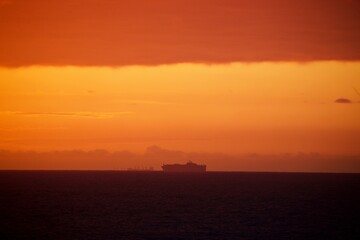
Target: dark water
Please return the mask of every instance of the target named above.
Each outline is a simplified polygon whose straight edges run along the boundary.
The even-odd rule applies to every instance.
[[[301,174],[279,173],[217,173],[195,174],[166,174],[159,172],[100,172],[62,171],[1,171],[0,176],[0,212],[1,216],[0,239],[360,239],[360,174]]]

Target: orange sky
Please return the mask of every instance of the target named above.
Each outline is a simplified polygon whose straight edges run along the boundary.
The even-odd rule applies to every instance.
[[[83,149],[103,148],[112,150],[123,149],[142,151],[148,146],[154,144],[177,149],[196,151],[216,151],[233,153],[250,152],[287,152],[308,151],[332,153],[359,153],[360,137],[360,98],[352,88],[360,88],[360,63],[317,62],[308,64],[286,63],[274,63],[209,65],[190,64],[168,65],[153,67],[94,68],[78,67],[36,67],[0,70],[0,91],[1,102],[0,111],[2,123],[0,148],[45,150],[78,148]],[[353,100],[351,104],[333,103],[338,98],[347,98]]]
[[[217,152],[233,155],[247,153],[272,154],[306,152],[318,152],[323,154],[360,155],[360,95],[355,92],[360,89],[360,38],[359,1],[284,1],[236,1],[232,0],[192,1],[139,0],[135,1],[50,1],[0,0],[0,149],[14,151],[20,150],[47,151],[70,149],[105,149],[111,151],[126,150],[141,153],[149,146],[156,144],[167,149],[177,149],[189,152]]]

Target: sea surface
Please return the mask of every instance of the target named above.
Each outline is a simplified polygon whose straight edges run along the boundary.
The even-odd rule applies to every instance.
[[[315,239],[360,239],[360,174],[269,173],[243,173],[209,172],[201,174],[168,174],[161,172],[82,171],[0,171],[0,239],[176,239]]]

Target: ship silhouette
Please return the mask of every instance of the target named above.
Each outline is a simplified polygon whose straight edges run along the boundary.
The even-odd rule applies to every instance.
[[[166,164],[162,165],[162,168],[164,172],[206,172],[206,165],[199,165],[190,161],[185,164]]]

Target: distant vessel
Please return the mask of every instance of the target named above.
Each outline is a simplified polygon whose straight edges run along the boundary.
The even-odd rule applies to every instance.
[[[190,161],[185,164],[164,164],[162,167],[163,171],[166,172],[206,172],[206,165],[199,165]]]

